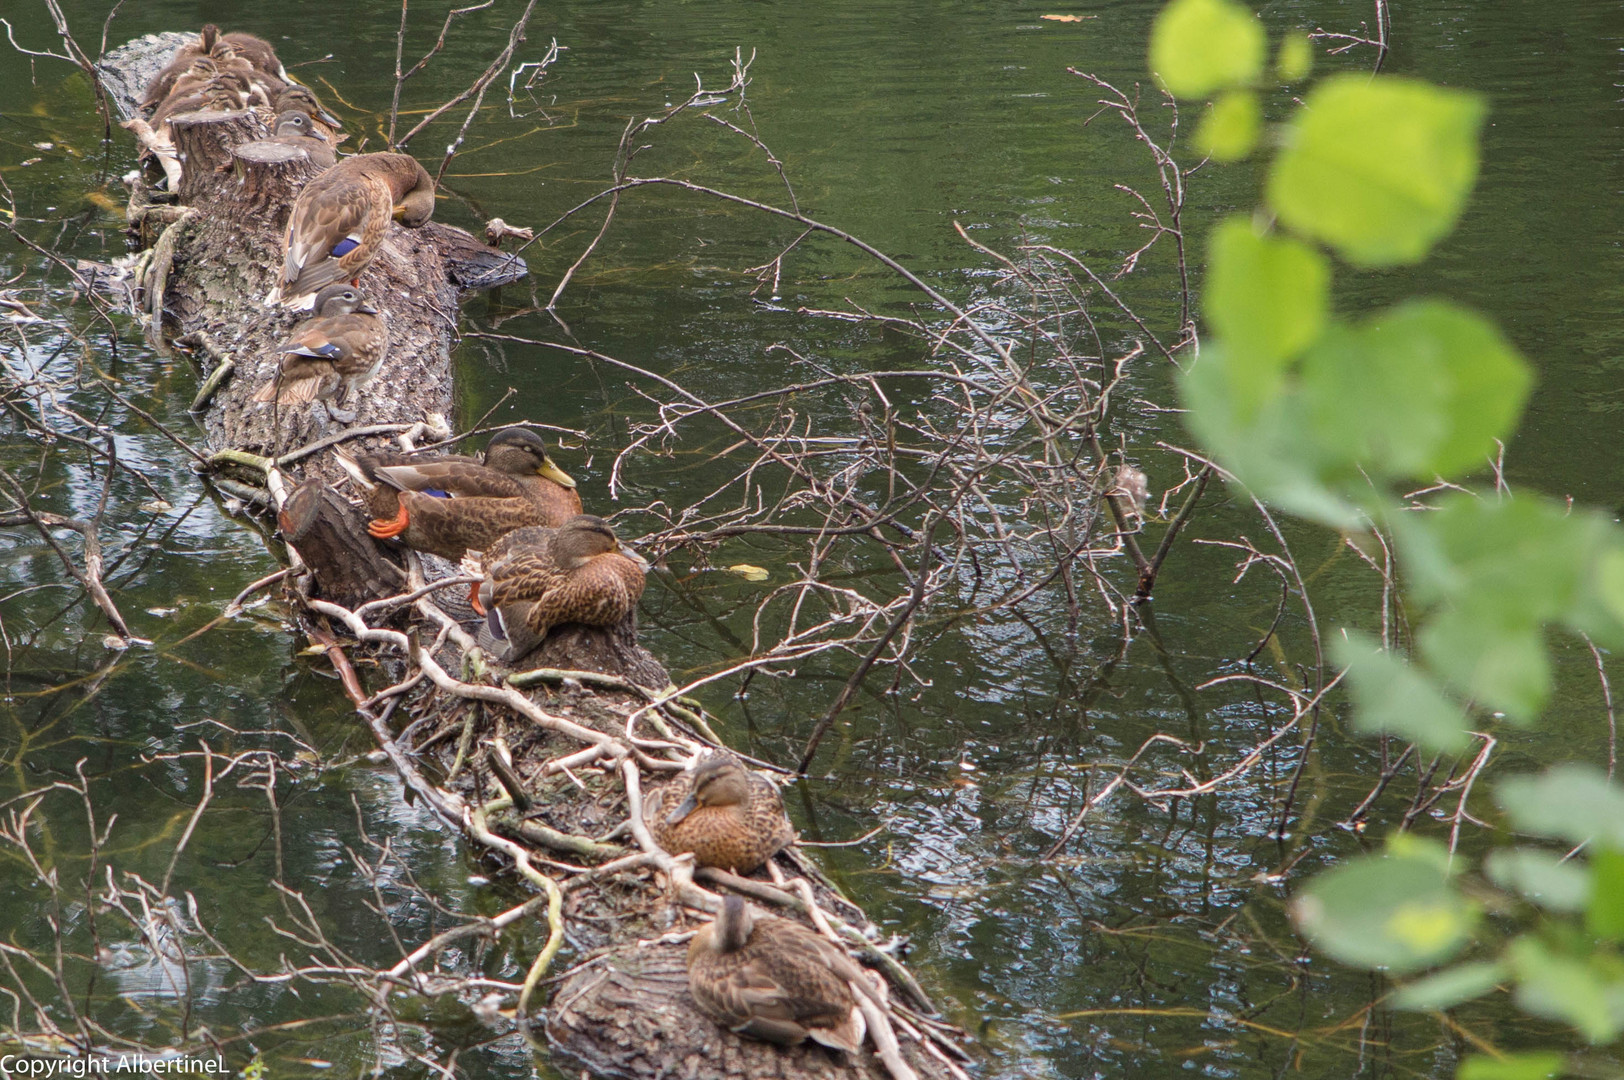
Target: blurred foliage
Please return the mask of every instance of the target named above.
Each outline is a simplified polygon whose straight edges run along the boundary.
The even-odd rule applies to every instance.
[[[1557,627],[1614,647],[1624,641],[1624,533],[1605,515],[1471,481],[1489,470],[1518,423],[1532,381],[1531,369],[1489,319],[1445,300],[1413,300],[1356,322],[1332,315],[1331,284],[1336,260],[1358,269],[1419,263],[1455,225],[1475,183],[1485,106],[1479,96],[1394,77],[1332,76],[1311,87],[1286,122],[1265,133],[1259,121],[1266,33],[1250,9],[1229,0],[1173,0],[1156,21],[1149,60],[1162,85],[1178,98],[1215,99],[1198,128],[1197,145],[1217,160],[1239,160],[1264,145],[1277,148],[1263,180],[1266,209],[1221,221],[1210,235],[1203,311],[1211,336],[1182,382],[1190,426],[1236,483],[1268,502],[1351,535],[1380,531],[1392,539],[1414,656],[1348,628],[1330,650],[1347,674],[1359,729],[1398,735],[1433,753],[1461,753],[1499,720],[1534,721],[1550,699],[1552,680],[1546,637]],[[1434,841],[1399,833],[1377,854],[1352,859],[1316,877],[1294,899],[1297,924],[1315,946],[1344,963],[1413,978],[1391,998],[1401,1008],[1437,1011],[1506,987],[1527,1013],[1565,1023],[1595,1044],[1624,1034],[1624,791],[1593,767],[1574,765],[1493,784],[1511,840],[1474,868]],[[1562,1053],[1468,1056],[1458,1072],[1462,1080],[1534,1080],[1569,1068]],[[1300,35],[1279,44],[1273,75],[1285,83],[1307,77],[1311,59]],[[1419,501],[1402,493],[1421,484],[1443,494]]]

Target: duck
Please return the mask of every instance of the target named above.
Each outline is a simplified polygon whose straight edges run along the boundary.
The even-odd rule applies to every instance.
[[[843,950],[798,922],[754,911],[739,895],[725,895],[715,920],[699,929],[689,944],[687,960],[690,995],[703,1012],[734,1033],[783,1045],[796,1045],[808,1039],[856,1055],[867,1032],[850,983],[866,979],[859,967]]]
[[[741,874],[751,873],[796,839],[786,815],[778,789],[769,779],[748,770],[729,754],[713,753],[697,760],[685,789],[680,781],[650,794],[644,818],[659,845],[671,854],[694,853],[697,865],[728,869]],[[666,808],[680,792],[684,796],[667,813]]]
[[[318,120],[332,129],[336,130],[342,127],[341,121],[325,109],[311,90],[299,84],[289,84],[276,98],[272,106],[279,118],[288,111],[302,112],[313,120]]]
[[[578,514],[554,528],[531,526],[505,533],[482,553],[483,580],[473,598],[475,609],[487,617],[482,642],[501,662],[512,662],[525,655],[544,640],[553,627],[571,623],[608,629],[632,618],[645,587],[647,562],[624,545],[607,522],[595,515]]]
[[[284,265],[279,284],[267,298],[267,304],[304,307],[306,299],[330,284],[346,279],[356,285],[360,274],[376,255],[392,217],[406,227],[417,228],[429,221],[434,208],[435,182],[412,156],[393,153],[369,153],[346,158],[304,186],[291,210],[284,246]]]
[[[278,115],[274,136],[261,141],[292,147],[303,151],[311,162],[318,168],[324,169],[332,167],[336,162],[336,154],[332,145],[318,134],[315,123],[309,114],[300,110],[287,110]],[[313,309],[321,311],[320,294]]]
[[[279,349],[282,356],[277,376],[258,391],[252,400],[292,405],[321,399],[333,421],[352,423],[357,414],[327,402],[330,397],[340,404],[377,373],[387,355],[389,342],[387,323],[356,287],[343,283],[328,287],[316,296],[317,317],[303,322]]]
[[[285,84],[289,81],[285,68],[277,56],[273,46],[268,41],[247,32],[234,31],[221,34],[218,39],[233,51],[235,55],[247,61],[258,71]]]
[[[550,458],[545,441],[532,430],[514,427],[495,432],[481,458],[456,455],[435,456],[375,455],[339,456],[340,464],[363,492],[373,518],[367,529],[374,538],[396,538],[407,546],[457,561],[470,549],[484,551],[503,534],[525,526],[559,526],[582,510],[576,482]]]
[[[204,27],[198,41],[181,46],[166,66],[150,83],[140,103],[142,109],[152,109],[169,97],[179,79],[188,72],[199,59],[206,59],[212,61],[218,45],[219,29],[213,23]]]
[[[253,98],[253,86],[248,76],[242,71],[204,59],[197,62],[176,84],[170,95],[164,99],[152,116],[151,127],[167,135],[169,121],[175,116],[207,109],[219,111],[236,111],[246,108]]]
[[[255,76],[254,80],[268,95],[267,104],[279,89],[285,89],[288,81],[285,70],[269,43],[253,35],[241,32],[221,34],[217,24],[208,24],[203,27],[197,42],[182,46],[168,64],[150,84],[140,104],[143,109],[154,108],[170,97],[177,83],[198,59],[208,59],[217,63],[241,61],[244,68]]]

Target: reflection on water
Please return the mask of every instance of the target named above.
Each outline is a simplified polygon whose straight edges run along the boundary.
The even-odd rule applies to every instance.
[[[1090,811],[1054,859],[1042,857],[1147,738],[1173,736],[1143,757],[1134,782],[1171,791],[1223,772],[1293,718],[1240,682],[1199,688],[1240,665],[1275,621],[1282,587],[1260,567],[1238,580],[1236,551],[1183,543],[1157,589],[1155,634],[1140,630],[1124,654],[1118,617],[1088,596],[1074,621],[1060,601],[978,618],[926,611],[911,679],[874,673],[787,801],[805,837],[837,842],[883,827],[867,844],[823,853],[834,873],[881,923],[909,936],[920,979],[989,1050],[989,1076],[1165,1075],[1168,1071],[1450,1076],[1461,1042],[1528,1045],[1555,1036],[1494,1002],[1459,1012],[1460,1036],[1376,1005],[1384,984],[1303,955],[1283,912],[1293,882],[1365,840],[1336,826],[1368,791],[1382,754],[1327,710],[1311,752],[1295,728],[1212,794],[1146,804],[1123,791]],[[115,432],[122,471],[109,489],[108,582],[145,649],[107,652],[101,617],[74,601],[58,555],[33,530],[0,528],[0,622],[8,664],[0,729],[14,793],[71,782],[82,758],[99,824],[59,788],[39,808],[29,843],[66,880],[112,868],[158,882],[202,792],[199,740],[218,752],[305,747],[306,770],[223,788],[175,869],[173,896],[193,892],[211,931],[265,971],[289,950],[290,910],[273,877],[301,895],[335,943],[368,964],[399,957],[369,905],[379,901],[408,948],[443,926],[418,885],[456,908],[500,910],[512,895],[470,885],[459,845],[359,755],[368,751],[322,661],[301,657],[276,605],[261,606],[196,636],[241,588],[275,567],[264,540],[229,501],[205,492],[174,445],[100,390],[99,378],[189,438],[190,365],[95,322],[27,251],[0,249],[0,288],[24,288],[47,323],[0,327],[4,365],[55,380],[54,402]],[[1131,86],[1141,80],[1150,4],[1101,3],[1079,24],[1043,22],[1043,6],[977,3],[940,7],[821,5],[554,4],[530,31],[529,60],[554,36],[567,50],[533,96],[491,98],[449,173],[437,216],[470,227],[490,216],[541,228],[604,186],[624,124],[728,78],[735,47],[755,54],[744,124],[782,160],[803,209],[884,249],[964,305],[998,292],[996,270],[959,240],[952,223],[994,249],[1054,243],[1108,271],[1145,239],[1119,182],[1155,194],[1150,162],[1067,65]],[[1494,106],[1481,190],[1459,233],[1421,272],[1344,276],[1338,304],[1353,314],[1423,286],[1494,312],[1543,374],[1528,426],[1508,457],[1514,483],[1615,502],[1624,472],[1604,425],[1617,406],[1618,208],[1591,193],[1619,186],[1621,125],[1612,90],[1621,28],[1595,5],[1572,5],[1531,20],[1488,6],[1436,0],[1402,12],[1391,69],[1486,92]],[[841,371],[906,369],[937,361],[917,339],[810,313],[845,307],[907,315],[921,295],[849,247],[816,237],[793,248],[769,286],[754,272],[798,239],[793,225],[669,190],[632,193],[550,318],[536,311],[597,231],[601,210],[572,217],[529,252],[535,282],[469,302],[469,325],[596,349],[720,398],[783,383],[789,349]],[[458,1065],[473,1075],[525,1075],[529,1054],[447,1005],[380,1033],[352,998],[248,982],[229,964],[190,961],[178,996],[174,960],[126,926],[101,938],[111,1027],[161,1044],[178,1033],[177,998],[219,1030],[333,1016],[319,1031],[264,1041],[267,1054],[416,1072],[413,1054],[467,1048]],[[63,64],[0,53],[0,168],[27,234],[81,258],[121,254],[116,177],[133,164],[127,139],[102,148],[88,90]],[[532,345],[468,338],[457,357],[465,424],[517,389],[491,420],[533,419],[587,432],[562,452],[591,505],[610,506],[609,469],[653,388],[613,369]],[[163,0],[119,12],[109,40],[212,18],[270,34],[293,70],[339,102],[356,141],[378,146],[392,85],[396,8],[289,1],[273,16]],[[644,631],[681,679],[725,668],[750,648],[754,607],[807,550],[761,538],[732,540],[699,566],[678,555],[644,601]],[[709,686],[705,699],[753,754],[792,762],[850,673],[851,658],[825,654],[784,673]],[[781,204],[789,196],[762,152],[716,125],[692,119],[654,134],[638,168]],[[46,448],[25,437],[14,411],[0,422],[0,468],[28,477],[51,512],[88,517],[103,497],[102,459],[67,439]],[[1597,753],[1604,742],[1587,655],[1561,655],[1563,686],[1544,732],[1510,737],[1505,768]],[[1179,478],[1177,418],[1144,407],[1171,398],[1166,370],[1144,362],[1118,394],[1116,428],[1158,492]],[[461,88],[505,40],[511,4],[470,16],[402,98],[415,116]],[[716,482],[722,431],[632,462],[622,505],[695,499]],[[1371,619],[1377,587],[1331,537],[1288,533],[1323,618]],[[47,941],[52,902],[10,845],[3,919],[26,945]],[[1163,244],[1122,287],[1151,326],[1177,320],[1176,276]],[[1314,666],[1299,608],[1290,603],[1256,670],[1295,687]],[[1203,168],[1192,177],[1191,231],[1251,197],[1249,169]],[[1356,31],[1364,6],[1301,0],[1268,7],[1268,24]],[[1191,539],[1267,536],[1247,507],[1213,488]],[[523,936],[462,960],[496,979],[517,979],[536,942]],[[822,432],[848,434],[853,405],[835,394],[797,405]],[[853,559],[842,581],[877,595],[900,586],[883,565]],[[1396,792],[1372,810],[1367,836],[1387,831],[1411,795]],[[439,18],[415,12],[408,59],[432,46]],[[106,6],[80,0],[67,13],[89,39]],[[433,158],[455,131],[442,123],[411,149]],[[767,569],[767,584],[710,569],[739,562]],[[17,30],[36,49],[50,42],[44,21]],[[897,408],[929,412],[928,392],[915,387]],[[92,868],[90,835],[116,823]],[[1321,68],[1361,68],[1357,52]],[[8,410],[43,408],[7,393]]]

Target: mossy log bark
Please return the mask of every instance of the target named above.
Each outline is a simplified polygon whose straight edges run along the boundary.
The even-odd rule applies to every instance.
[[[218,459],[257,483],[256,464],[305,448],[276,473],[280,528],[306,569],[295,601],[310,637],[328,647],[362,716],[413,788],[476,844],[558,898],[562,937],[574,950],[576,968],[530,1016],[562,1057],[603,1077],[721,1080],[965,1075],[949,1062],[957,1038],[895,958],[875,947],[879,930],[795,849],[777,855],[772,868],[788,886],[693,867],[658,850],[641,824],[640,793],[675,781],[681,760],[712,740],[709,727],[691,705],[666,700],[670,680],[660,662],[636,643],[635,628],[562,628],[525,661],[531,677],[510,682],[492,668],[472,639],[477,626],[460,584],[428,594],[424,583],[457,573],[448,563],[385,548],[365,533],[365,515],[329,484],[339,475],[329,455],[343,436],[319,407],[260,404],[251,399],[277,369],[277,346],[306,314],[263,305],[280,267],[281,237],[293,199],[315,170],[301,155],[243,148],[267,133],[268,115],[250,112],[190,114],[172,125],[185,170],[176,207],[148,212],[166,221],[146,276],[155,331],[196,346],[201,376],[228,363],[231,374],[204,403],[203,425]],[[740,1038],[701,1014],[687,993],[683,943],[666,937],[698,926],[691,909],[713,907],[720,887],[732,888],[785,915],[806,910],[807,895],[844,930],[847,946],[886,977],[901,1045],[887,1065],[867,1050],[851,1057],[814,1045],[784,1048]],[[451,410],[453,392],[449,352],[462,286],[510,280],[523,267],[454,228],[432,223],[417,231],[391,227],[383,252],[363,273],[360,287],[389,320],[392,343],[384,368],[351,405],[359,412],[353,426],[411,425]],[[102,62],[109,94],[131,115],[142,88],[184,37],[169,35],[132,42]],[[360,684],[333,632],[346,629],[381,659],[392,686],[374,699]],[[484,763],[496,745],[512,756],[512,768],[493,771]],[[503,809],[515,774],[526,812]],[[631,843],[608,842],[629,823]],[[553,886],[536,866],[563,878]]]

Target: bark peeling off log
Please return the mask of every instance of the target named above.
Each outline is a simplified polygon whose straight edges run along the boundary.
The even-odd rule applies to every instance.
[[[393,736],[375,712],[361,711],[409,784],[447,820],[506,860],[546,867],[563,877],[563,938],[587,963],[550,991],[544,1028],[560,1055],[604,1076],[641,1080],[677,1076],[702,1080],[878,1078],[888,1073],[868,1051],[848,1057],[815,1045],[783,1048],[740,1038],[700,1014],[688,994],[683,945],[653,939],[698,925],[686,906],[717,903],[702,887],[728,887],[792,917],[809,895],[861,949],[880,931],[798,850],[781,851],[770,865],[796,892],[781,891],[759,871],[753,880],[691,867],[652,846],[640,822],[620,841],[640,790],[657,791],[703,743],[686,726],[706,727],[693,710],[659,700],[671,683],[661,663],[637,643],[633,621],[608,630],[571,626],[557,630],[517,667],[563,669],[536,674],[543,686],[521,692],[460,633],[480,626],[460,584],[359,616],[361,604],[416,591],[412,586],[458,572],[434,557],[412,558],[366,533],[366,514],[326,484],[339,473],[326,446],[288,468],[300,482],[279,508],[281,532],[309,569],[301,612],[311,639],[334,641],[325,620],[375,645],[387,685],[402,686],[411,720]],[[164,317],[217,366],[231,361],[233,376],[207,400],[204,427],[212,449],[283,454],[330,432],[325,408],[252,402],[253,393],[276,373],[279,346],[307,313],[266,307],[262,299],[280,277],[282,235],[295,194],[315,171],[306,159],[254,143],[268,130],[268,114],[252,111],[181,116],[172,127],[184,158],[183,208],[150,206],[136,192],[131,211],[167,223],[152,260]],[[353,403],[357,425],[414,423],[453,404],[450,356],[461,286],[499,284],[523,273],[523,261],[485,246],[463,231],[433,221],[416,231],[391,226],[380,254],[362,274],[360,287],[389,320],[391,345],[382,370]],[[187,35],[134,42],[108,59],[108,89],[127,116],[146,83]],[[893,998],[933,1011],[910,975],[869,947],[865,958],[890,978]],[[923,1080],[949,1080],[954,1071],[905,1033],[900,1053]],[[500,739],[513,763],[490,773],[490,746]],[[945,1024],[924,1024],[935,1045],[957,1049]],[[526,813],[500,809],[494,797],[516,789]],[[218,458],[252,470],[264,463],[241,453]],[[592,868],[631,856],[601,876]],[[368,692],[351,680],[357,702]]]

